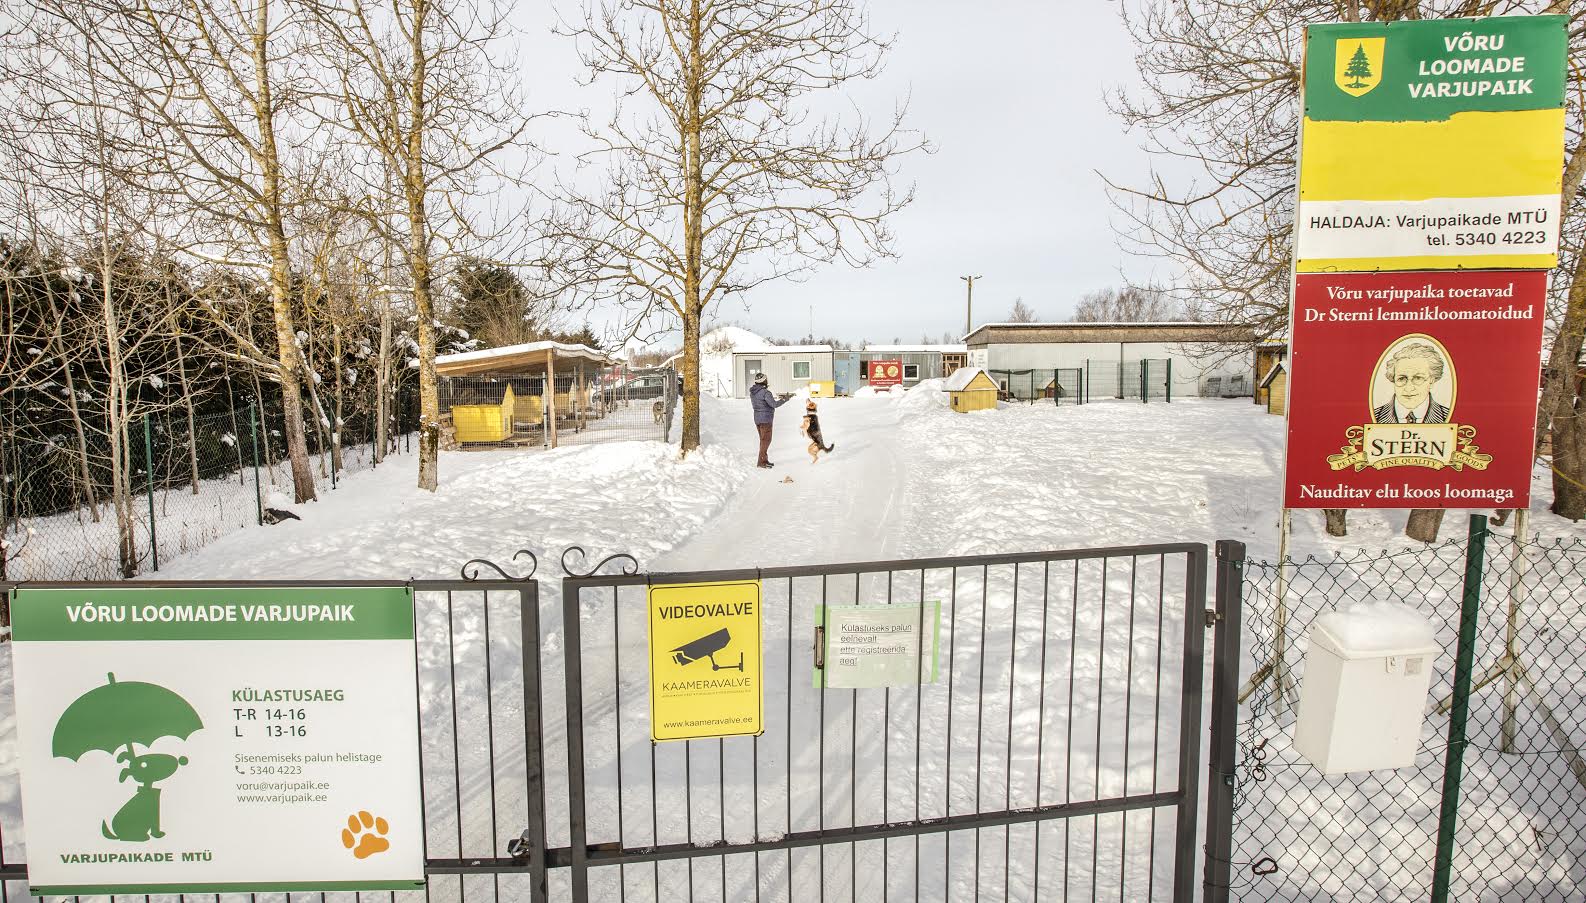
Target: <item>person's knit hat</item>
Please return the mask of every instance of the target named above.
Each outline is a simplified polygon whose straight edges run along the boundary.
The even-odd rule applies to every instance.
[[[754,383],[761,385],[766,385],[768,382],[768,376],[763,372],[756,372],[753,379]]]

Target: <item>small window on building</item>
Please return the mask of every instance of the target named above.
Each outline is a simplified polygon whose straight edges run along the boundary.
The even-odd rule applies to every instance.
[[[796,380],[806,380],[810,379],[810,361],[792,361],[792,378]]]
[[[917,381],[919,378],[919,364],[904,364],[903,371],[903,377],[905,381]]]
[[[861,379],[869,380],[869,369],[870,361],[866,360],[862,360],[860,363],[860,375]]]

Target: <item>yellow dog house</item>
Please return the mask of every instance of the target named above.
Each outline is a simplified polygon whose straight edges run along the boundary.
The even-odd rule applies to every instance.
[[[997,385],[983,369],[964,367],[956,370],[945,380],[944,391],[948,391],[951,409],[958,412],[965,412],[995,409],[997,405]]]
[[[494,404],[453,404],[450,409],[458,443],[488,443],[505,441],[513,435],[514,414],[518,403],[511,387],[507,385],[500,401]]]

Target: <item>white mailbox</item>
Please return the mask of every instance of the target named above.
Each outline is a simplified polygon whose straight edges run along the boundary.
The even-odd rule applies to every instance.
[[[1318,617],[1311,631],[1293,739],[1294,748],[1324,774],[1413,766],[1427,708],[1432,667],[1439,650],[1433,625],[1411,608],[1391,603],[1362,603]]]

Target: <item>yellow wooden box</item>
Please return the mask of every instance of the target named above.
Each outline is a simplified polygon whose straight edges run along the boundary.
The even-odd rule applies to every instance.
[[[501,442],[511,437],[513,429],[514,394],[508,385],[500,403],[493,405],[454,405],[451,410],[457,441],[463,443]]]
[[[820,380],[818,381],[812,381],[808,384],[810,397],[815,398],[830,398],[835,397],[836,393],[835,388],[835,382],[827,380]]]

